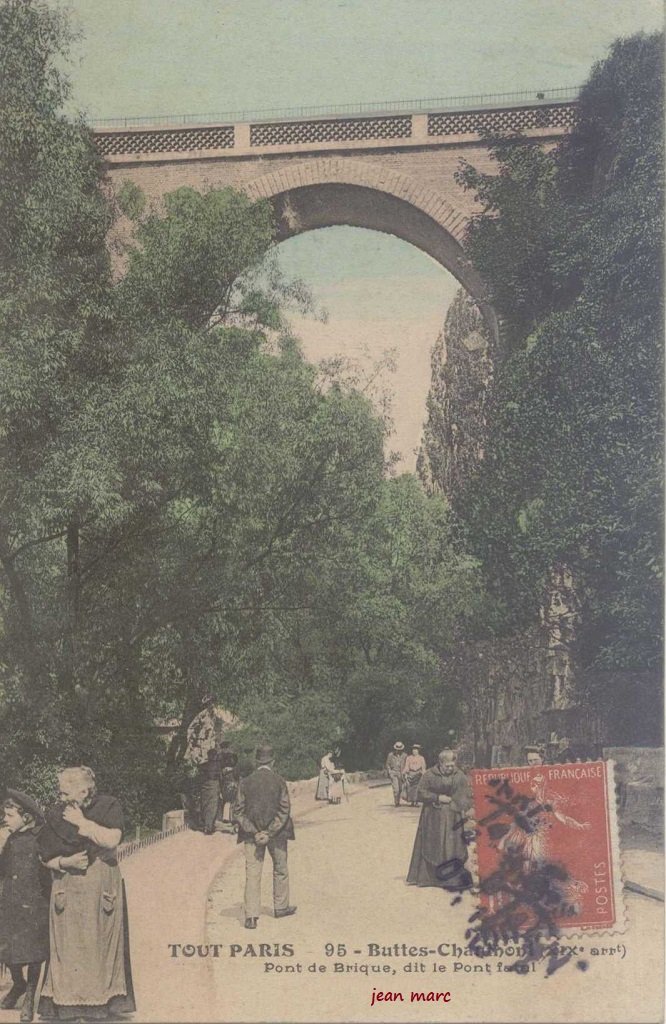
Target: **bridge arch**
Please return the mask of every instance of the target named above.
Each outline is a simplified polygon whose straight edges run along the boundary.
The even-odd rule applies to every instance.
[[[481,277],[464,252],[462,245],[468,215],[454,209],[444,198],[406,175],[381,168],[359,159],[323,159],[299,161],[255,179],[245,185],[245,191],[253,198],[268,198],[275,207],[279,241],[313,229],[339,225],[355,226],[388,233],[407,241],[428,254],[453,275],[478,304],[494,341],[498,339],[498,319],[487,298],[487,290]]]

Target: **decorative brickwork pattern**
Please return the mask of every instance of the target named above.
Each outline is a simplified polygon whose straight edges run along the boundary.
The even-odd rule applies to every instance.
[[[499,132],[518,132],[531,129],[556,128],[567,128],[573,126],[576,114],[576,106],[572,103],[557,104],[498,110],[472,111],[428,114],[428,136],[440,136],[466,134],[477,134],[487,131],[494,133]]]
[[[203,150],[231,149],[234,145],[234,126],[215,126],[180,129],[169,129],[150,131],[134,131],[106,133],[98,133],[95,137],[96,144],[101,156],[187,152]]]
[[[354,185],[377,190],[403,200],[426,214],[438,223],[459,242],[463,241],[467,218],[460,210],[454,210],[442,196],[430,189],[423,187],[417,180],[394,171],[386,170],[361,160],[336,157],[330,157],[299,162],[280,172],[267,174],[253,180],[244,188],[252,198],[270,198],[290,190],[322,184],[336,183]]]
[[[313,143],[337,141],[397,139],[411,137],[412,116],[401,116],[370,118],[323,120],[300,121],[275,123],[252,124],[250,130],[251,146],[264,146]]]

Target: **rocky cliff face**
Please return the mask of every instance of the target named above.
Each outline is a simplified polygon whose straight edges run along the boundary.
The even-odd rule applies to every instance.
[[[573,741],[599,747],[609,733],[604,723],[595,715],[581,716],[575,695],[575,637],[579,611],[572,574],[566,566],[555,566],[547,583],[542,607],[535,610],[535,627],[517,635],[468,644],[453,654],[448,670],[462,680],[464,696],[460,744],[471,764],[521,763],[525,744],[539,743],[552,751]],[[427,490],[452,498],[475,472],[489,444],[487,414],[497,357],[482,315],[467,293],[460,289],[452,303],[431,357],[432,373],[423,438],[416,467]]]
[[[649,693],[649,682],[623,673],[587,675],[583,691],[597,695],[594,700],[581,701],[576,655],[576,636],[581,619],[574,576],[566,564],[553,565],[540,609],[535,609],[534,626],[523,633],[464,644],[450,654],[443,676],[456,681],[463,695],[462,726],[458,741],[462,759],[469,765],[523,763],[525,744],[539,743],[550,757],[559,757],[562,750],[577,751],[583,756],[598,752],[607,744],[651,743],[660,741],[641,724],[642,692]],[[431,355],[432,375],[423,438],[416,468],[427,490],[453,497],[478,467],[493,439],[488,436],[487,414],[497,357],[480,311],[463,290],[457,293]],[[637,712],[625,705],[615,706],[610,694],[634,692]]]
[[[448,311],[443,329],[433,349],[431,360],[432,371],[430,391],[427,402],[427,417],[417,463],[417,471],[425,487],[430,491],[442,493],[448,497],[454,494],[483,457],[486,444],[486,406],[493,375],[493,356],[489,334],[479,309],[462,288],[456,295]]]

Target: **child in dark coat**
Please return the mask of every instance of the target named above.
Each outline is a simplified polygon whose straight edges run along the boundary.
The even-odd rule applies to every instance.
[[[37,837],[43,820],[41,808],[30,796],[9,788],[3,804],[3,826],[0,832],[0,877],[3,882],[0,898],[0,961],[8,966],[12,977],[12,986],[0,1004],[1,1009],[13,1009],[23,994],[24,998],[20,1021],[33,1021],[35,995],[42,965],[49,957],[49,899],[51,882],[50,873],[40,860],[37,847]],[[27,978],[23,975],[27,967]]]

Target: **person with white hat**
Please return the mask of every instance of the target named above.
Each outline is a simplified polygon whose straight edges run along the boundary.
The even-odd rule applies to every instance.
[[[404,783],[404,767],[406,758],[404,744],[400,741],[396,741],[391,752],[388,754],[385,765],[385,769],[391,782],[395,806],[399,806]]]

